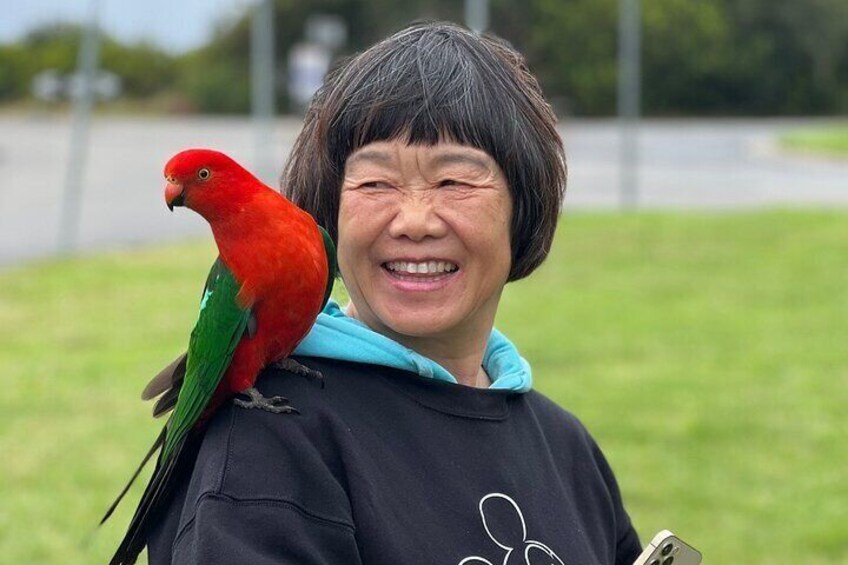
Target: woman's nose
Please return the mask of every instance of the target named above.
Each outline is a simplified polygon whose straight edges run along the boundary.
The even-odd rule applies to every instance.
[[[407,238],[414,241],[420,241],[428,237],[438,238],[444,236],[449,228],[440,215],[437,204],[431,198],[419,196],[406,198],[400,203],[396,214],[388,227],[389,235],[394,238]]]

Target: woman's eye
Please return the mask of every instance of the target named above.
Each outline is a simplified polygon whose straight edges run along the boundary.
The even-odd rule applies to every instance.
[[[380,181],[370,181],[361,184],[360,187],[363,188],[386,188],[389,186],[387,183]]]
[[[440,180],[439,187],[454,186],[461,184],[457,181],[452,179],[446,179],[441,181]]]

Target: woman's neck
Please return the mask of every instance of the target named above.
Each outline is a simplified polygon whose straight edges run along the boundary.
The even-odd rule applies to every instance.
[[[399,334],[384,326],[373,327],[357,315],[355,306],[352,302],[345,310],[347,315],[368,325],[372,330],[385,336],[426,357],[439,364],[454,376],[459,384],[479,388],[488,388],[492,382],[482,366],[482,361],[491,331],[492,326],[468,329],[463,327],[460,335],[414,336]]]

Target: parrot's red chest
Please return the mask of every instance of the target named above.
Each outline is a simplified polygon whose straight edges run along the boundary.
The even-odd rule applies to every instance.
[[[250,208],[259,212],[243,215],[239,224],[226,226],[224,230],[213,228],[222,259],[242,286],[238,298],[243,306],[250,307],[256,323],[256,333],[251,337],[245,334],[235,351],[232,362],[219,387],[219,392],[227,396],[253,386],[258,374],[265,366],[289,355],[310,329],[321,308],[328,279],[328,263],[321,232],[312,218],[276,193],[271,193],[257,206]]]

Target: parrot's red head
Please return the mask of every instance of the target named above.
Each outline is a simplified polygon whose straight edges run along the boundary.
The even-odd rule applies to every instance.
[[[169,160],[164,169],[164,173],[167,183],[165,190],[165,201],[171,211],[176,206],[184,206],[194,210],[210,221],[230,210],[236,209],[260,187],[264,187],[261,182],[228,156],[220,152],[206,149],[189,149],[176,154]]]

